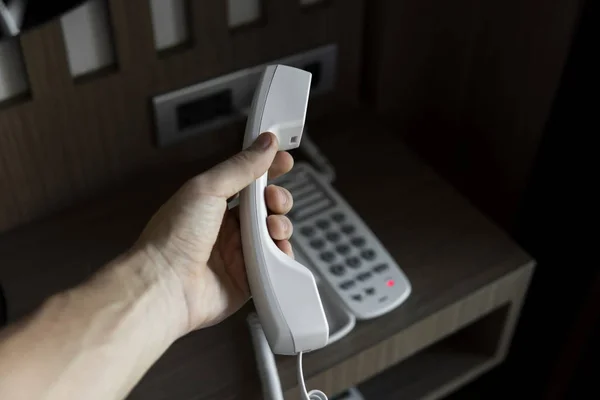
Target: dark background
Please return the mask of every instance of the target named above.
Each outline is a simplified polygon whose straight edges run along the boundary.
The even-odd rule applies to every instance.
[[[600,9],[598,1],[586,1],[577,29],[550,116],[546,124],[530,182],[518,214],[515,237],[520,243],[539,262],[517,329],[511,351],[505,363],[457,393],[451,398],[503,398],[517,394],[527,398],[566,399],[600,398],[595,371],[599,371],[600,305],[600,281],[597,255],[593,254],[598,245],[594,241],[598,202],[592,194],[598,190],[598,158],[594,147],[600,128],[598,117],[600,110],[598,75],[600,71],[598,60],[598,48]]]

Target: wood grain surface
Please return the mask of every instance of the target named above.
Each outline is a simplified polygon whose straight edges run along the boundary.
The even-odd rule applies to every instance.
[[[505,358],[507,350],[506,346],[512,335],[533,271],[533,265],[529,264],[487,285],[467,296],[419,321],[309,379],[306,384],[308,388],[319,388],[330,394],[339,393],[349,387],[355,386],[391,368],[397,370],[398,375],[390,378],[389,384],[373,382],[369,385],[374,399],[435,399],[440,398],[495,366]],[[292,400],[300,398],[296,387],[286,392],[285,399]]]
[[[224,74],[330,43],[338,43],[340,69],[335,92],[311,102],[311,116],[318,116],[327,111],[357,106],[358,99],[363,0],[328,1],[326,6],[304,10],[293,0],[265,1],[266,18],[263,23],[232,30],[228,30],[225,1],[189,0],[192,34],[190,44],[175,51],[156,54],[148,0],[109,0],[108,4],[116,55],[115,69],[73,80],[70,75],[59,21],[53,21],[23,35],[21,40],[32,96],[21,101],[5,104],[0,113],[0,232],[62,209],[153,167],[166,167],[185,160],[201,159],[227,145],[226,139],[212,134],[165,149],[155,148],[150,100],[153,96]]]
[[[432,163],[472,199],[483,205],[499,222],[510,225],[530,175],[531,169],[567,56],[583,0],[562,0],[549,2],[542,0],[459,0],[450,2],[437,0],[374,0],[367,3],[366,70],[366,87],[372,101],[379,110],[389,112],[392,124]]]
[[[447,183],[441,179],[407,149],[399,138],[371,115],[339,114],[309,125],[311,136],[337,168],[336,187],[373,230],[406,273],[413,286],[413,293],[404,305],[383,317],[358,323],[350,335],[331,346],[305,357],[305,374],[309,380],[386,340],[465,298],[531,263],[531,258]],[[31,310],[50,294],[76,283],[129,246],[152,213],[185,179],[239,148],[241,137],[238,132],[237,144],[224,153],[200,164],[185,164],[172,169],[140,176],[96,202],[0,236],[0,275],[8,303],[9,318],[13,320]],[[253,307],[249,305],[219,326],[190,334],[175,343],[153,367],[130,395],[131,399],[157,400],[214,399],[256,399],[260,390],[250,339],[245,322],[245,314]],[[278,361],[283,386],[287,391],[296,385],[295,359],[280,357]],[[477,311],[463,311],[465,324]],[[433,325],[423,331],[438,332]],[[481,302],[482,312],[488,303]]]

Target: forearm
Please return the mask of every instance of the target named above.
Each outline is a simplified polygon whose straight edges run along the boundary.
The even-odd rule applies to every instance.
[[[178,308],[168,302],[178,301],[178,293],[165,293],[174,288],[165,285],[166,279],[159,279],[157,270],[142,253],[133,253],[122,257],[109,265],[85,284],[51,298],[34,314],[5,332],[0,336],[0,398],[23,399],[122,399],[148,369],[178,336],[180,316],[171,313]]]

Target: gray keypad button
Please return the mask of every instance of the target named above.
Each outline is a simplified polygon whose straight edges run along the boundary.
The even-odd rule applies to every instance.
[[[335,222],[340,223],[344,221],[345,220],[345,216],[343,213],[339,212],[334,212],[331,217]]]
[[[331,262],[335,259],[335,255],[333,252],[327,251],[322,253],[321,254],[321,259],[326,262]]]
[[[341,231],[346,234],[349,235],[355,232],[356,229],[355,226],[351,225],[344,225],[341,227]]]
[[[350,280],[342,282],[340,285],[339,285],[341,289],[346,290],[351,288],[355,286],[355,282],[351,280]]]
[[[351,257],[346,260],[346,264],[350,267],[353,268],[357,268],[361,265],[361,261],[360,260],[358,257]]]
[[[344,275],[345,271],[345,269],[343,265],[337,264],[332,266],[329,269],[332,274],[336,276],[340,276]]]
[[[352,299],[356,301],[360,301],[362,300],[362,296],[359,294],[354,294],[356,295],[352,295]]]
[[[348,254],[350,250],[350,247],[346,244],[341,244],[336,246],[336,250],[339,254],[344,255]]]
[[[385,272],[390,267],[386,264],[379,264],[373,268],[375,272],[380,273]]]
[[[376,255],[374,251],[371,249],[366,249],[361,252],[361,256],[366,260],[370,261],[374,259]]]
[[[310,241],[310,245],[313,249],[318,250],[319,250],[323,249],[325,245],[325,241],[321,239],[317,238]]]
[[[333,232],[329,232],[326,234],[326,238],[330,241],[335,243],[335,242],[339,241],[340,237],[340,235],[338,232],[332,231]]]
[[[305,226],[300,229],[301,234],[307,237],[310,237],[314,235],[315,231],[315,230],[313,227],[309,226]]]
[[[362,247],[366,244],[366,240],[362,237],[354,237],[356,238],[352,238],[351,242],[353,246],[358,247]]]
[[[317,221],[316,224],[319,228],[325,230],[329,228],[331,224],[330,223],[329,221],[324,219],[321,219]]]
[[[357,277],[357,279],[361,281],[365,281],[372,277],[372,273],[370,272],[366,272],[359,274]]]
[[[375,288],[371,287],[365,289],[365,293],[370,296],[375,294]]]

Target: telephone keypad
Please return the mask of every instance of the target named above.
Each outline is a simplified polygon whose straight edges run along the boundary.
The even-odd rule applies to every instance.
[[[294,205],[288,216],[300,234],[292,236],[291,241],[295,251],[301,252],[308,268],[318,273],[352,313],[359,319],[367,319],[377,316],[394,308],[403,302],[410,292],[410,284],[391,256],[360,218],[329,184],[323,181],[311,166],[298,162],[291,172],[271,182],[289,190],[294,197]]]

